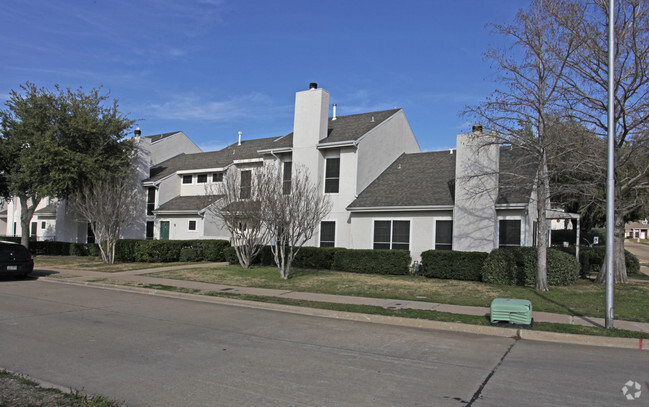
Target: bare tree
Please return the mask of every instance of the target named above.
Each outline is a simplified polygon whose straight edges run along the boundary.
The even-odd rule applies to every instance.
[[[562,83],[567,63],[575,48],[575,43],[564,28],[552,18],[551,10],[557,7],[557,1],[545,0],[532,0],[529,10],[520,10],[513,24],[493,25],[493,31],[511,40],[511,46],[506,49],[488,51],[486,55],[494,64],[500,75],[498,80],[501,85],[492,95],[479,105],[467,107],[464,114],[480,122],[493,137],[484,138],[500,144],[511,144],[523,150],[526,168],[533,164],[534,171],[522,171],[520,166],[507,175],[510,185],[517,187],[534,184],[536,192],[537,220],[537,250],[538,256],[536,280],[536,290],[547,291],[547,262],[548,230],[546,210],[550,208],[550,173],[548,165],[550,151],[559,152],[559,149],[549,150],[550,146],[556,141],[552,134],[553,119],[559,115],[558,106],[562,96]]]
[[[218,225],[223,227],[230,233],[232,246],[235,250],[240,266],[245,269],[249,268],[254,260],[268,240],[269,232],[263,222],[261,208],[262,204],[265,200],[266,189],[262,188],[264,180],[263,167],[242,170],[233,166],[224,174],[222,182],[210,188],[207,194],[207,210],[216,220]]]
[[[133,224],[137,217],[141,185],[132,171],[131,174],[113,175],[88,181],[81,187],[79,191],[71,195],[67,201],[67,210],[76,216],[82,221],[89,223],[99,247],[102,259],[105,263],[113,264],[115,259],[115,248],[117,240],[122,237],[122,230]]]
[[[322,194],[320,186],[310,180],[308,169],[298,166],[293,168],[289,185],[280,178],[277,172],[272,170],[265,172],[263,185],[266,191],[263,195],[266,199],[262,205],[262,216],[265,226],[271,233],[271,248],[281,279],[289,279],[292,263],[302,246],[312,238],[314,232],[321,221],[329,212],[331,208],[331,204],[327,196]]]
[[[626,217],[636,212],[649,202],[649,118],[649,6],[647,0],[620,0],[616,2],[615,22],[615,37],[616,43],[614,51],[615,67],[614,77],[615,107],[614,119],[615,149],[615,168],[614,259],[615,281],[622,283],[627,281],[624,250],[624,226]],[[607,119],[608,107],[608,0],[576,0],[571,2],[573,7],[554,10],[553,16],[580,46],[577,51],[569,56],[563,104],[566,110],[601,139],[606,141],[609,127]],[[595,205],[605,207],[606,164],[606,155],[601,143],[589,149],[583,149],[578,161],[588,168],[593,182],[576,185],[577,192],[591,196]],[[605,271],[603,268],[598,277],[599,282],[604,280]]]

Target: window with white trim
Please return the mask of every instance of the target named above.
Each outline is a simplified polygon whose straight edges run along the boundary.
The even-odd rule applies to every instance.
[[[409,250],[410,225],[410,221],[384,220],[376,220],[374,223],[374,232],[373,249]]]
[[[198,174],[197,177],[197,182],[198,184],[207,183],[207,179],[208,175],[206,174]]]
[[[212,182],[216,183],[219,182],[223,182],[223,172],[216,172],[218,173],[214,173],[213,176]]]
[[[183,175],[182,178],[182,183],[185,184],[192,184],[193,180],[193,176],[191,175]]]
[[[339,193],[340,164],[340,158],[326,158],[325,179],[325,193]]]
[[[291,192],[291,184],[292,166],[292,162],[290,161],[285,161],[283,164],[283,180],[282,178],[283,186],[283,194],[288,196]]]
[[[452,250],[452,244],[453,224],[452,220],[437,220],[435,227],[435,250]]]
[[[246,171],[241,171],[240,176],[240,199],[249,199],[251,196],[251,184],[252,180],[251,177],[252,175],[250,170],[244,170]]]
[[[188,230],[191,231],[196,231],[196,227],[197,225],[196,220],[189,220],[188,226]]]
[[[335,221],[322,221],[320,227],[320,247],[335,247]]]

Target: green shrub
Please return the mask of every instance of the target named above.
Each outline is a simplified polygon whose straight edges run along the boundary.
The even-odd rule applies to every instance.
[[[86,246],[88,253],[89,256],[100,256],[100,250],[98,244],[94,243],[87,243]]]
[[[120,239],[116,242],[115,251],[115,260],[121,262],[136,262],[136,245],[142,240],[136,239]]]
[[[183,241],[171,240],[144,240],[137,242],[134,260],[144,262],[172,262],[179,261],[181,248],[185,245]]]
[[[381,274],[404,275],[409,274],[409,266],[411,262],[410,252],[402,250],[367,250],[345,249],[339,249],[335,251],[332,269],[341,271],[372,274]]]
[[[229,242],[226,240],[201,240],[196,242],[196,246],[197,246],[200,252],[202,260],[213,262],[219,262],[226,261],[226,257],[223,251],[230,246]]]
[[[496,249],[490,253],[484,263],[482,271],[482,280],[488,284],[532,286],[535,284],[537,263],[536,248],[531,247]],[[576,259],[568,253],[549,248],[547,252],[547,275],[548,285],[569,285],[578,280],[580,267]]]
[[[580,247],[580,257],[579,261],[581,266],[581,273],[582,277],[585,277],[592,273],[598,273],[605,261],[606,250],[606,246],[597,246],[593,247]],[[637,257],[627,250],[625,250],[625,263],[628,275],[631,275],[640,273],[640,263]],[[575,255],[575,251],[574,247],[569,249],[564,249],[565,252]]]
[[[69,250],[69,255],[74,256],[87,256],[89,253],[86,244],[80,243],[71,243],[69,247],[70,251]]]
[[[179,261],[184,262],[196,262],[201,260],[201,257],[199,255],[199,250],[194,248],[189,247],[185,247],[180,250]]]
[[[481,281],[482,265],[489,254],[481,252],[472,252],[437,250],[431,250],[421,253],[423,269],[421,273],[424,277],[434,278],[451,279],[473,281]]]
[[[302,247],[294,259],[293,266],[303,268],[320,269],[331,270],[334,260],[335,252],[340,249],[331,247],[319,248],[321,247]]]
[[[239,263],[234,247],[229,246],[224,248],[223,252],[225,259],[228,263],[232,265],[236,264],[240,264]]]

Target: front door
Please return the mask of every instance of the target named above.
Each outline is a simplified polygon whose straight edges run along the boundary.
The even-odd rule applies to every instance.
[[[160,240],[168,240],[169,238],[169,221],[161,221],[160,224]]]

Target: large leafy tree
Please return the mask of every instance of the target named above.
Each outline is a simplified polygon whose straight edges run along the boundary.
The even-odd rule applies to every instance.
[[[1,127],[0,148],[3,195],[17,197],[21,207],[22,244],[27,247],[29,223],[38,204],[46,197],[65,198],[95,177],[119,171],[127,166],[132,145],[123,139],[134,122],[121,114],[116,101],[106,104],[109,98],[96,89],[85,92],[81,87],[77,90],[55,88],[54,92],[27,82],[18,91],[12,90],[5,109],[0,110]]]

